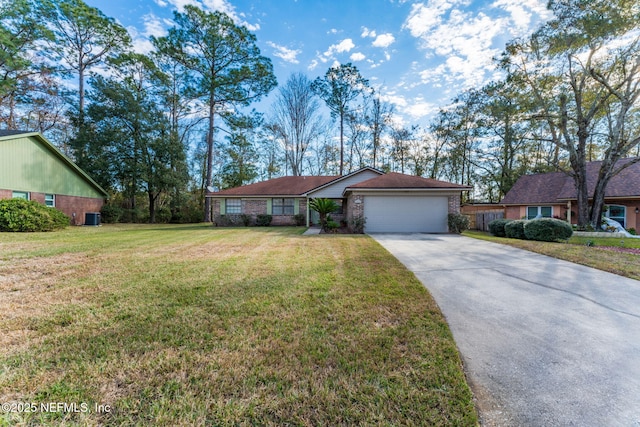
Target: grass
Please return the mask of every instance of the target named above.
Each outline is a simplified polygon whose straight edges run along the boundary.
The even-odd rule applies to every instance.
[[[453,338],[437,306],[418,280],[373,240],[365,236],[301,236],[299,228],[216,229],[202,225],[183,226],[113,226],[73,228],[56,233],[0,234],[0,359],[0,402],[61,403],[78,405],[60,410],[0,413],[0,425],[338,425],[396,425],[473,426],[479,423]]]
[[[623,253],[600,249],[598,247],[613,247],[640,248],[640,239],[599,238],[576,236],[571,237],[566,243],[554,243],[533,241],[496,237],[488,233],[477,231],[465,231],[463,235],[508,245],[580,264],[634,279],[640,280],[640,255],[629,253]]]

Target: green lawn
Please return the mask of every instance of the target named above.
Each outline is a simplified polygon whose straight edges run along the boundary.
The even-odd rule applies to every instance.
[[[476,231],[465,231],[464,234],[470,237],[491,241],[516,247],[538,253],[573,262],[634,279],[640,280],[640,255],[631,253],[623,253],[602,249],[606,247],[640,248],[640,239],[628,238],[624,239],[616,238],[598,238],[577,236],[571,237],[567,243],[552,243],[496,237],[488,233]]]
[[[56,233],[0,234],[0,402],[78,405],[50,411],[0,413],[0,424],[133,425],[394,425],[475,426],[478,422],[472,399],[450,331],[435,303],[417,279],[373,240],[365,236],[328,235],[301,236],[301,228],[217,229],[202,225],[181,226],[113,226],[72,228]]]

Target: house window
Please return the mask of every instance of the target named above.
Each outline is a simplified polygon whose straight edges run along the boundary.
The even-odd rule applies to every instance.
[[[604,211],[604,216],[616,221],[621,224],[623,228],[625,227],[626,211],[626,206],[609,205],[605,212]]]
[[[12,198],[16,198],[20,199],[29,200],[29,193],[27,192],[13,191],[12,196]]]
[[[290,198],[274,198],[272,201],[272,215],[294,215],[294,199]]]
[[[527,220],[538,218],[540,217],[545,218],[551,218],[553,214],[553,210],[551,206],[528,206],[527,209]]]
[[[331,199],[336,203],[337,207],[337,209],[332,213],[339,214],[343,214],[344,212],[344,207],[343,209],[344,203],[343,205],[344,199]]]
[[[242,213],[242,200],[240,199],[226,199],[226,214],[238,214]]]
[[[55,207],[55,195],[51,194],[45,194],[45,205],[49,207]]]

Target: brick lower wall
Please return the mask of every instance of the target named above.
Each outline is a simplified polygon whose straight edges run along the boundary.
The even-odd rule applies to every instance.
[[[267,199],[247,199],[242,201],[242,214],[249,215],[251,218],[252,224],[255,224],[258,215],[262,215],[267,213]],[[293,215],[272,215],[271,225],[276,226],[288,226],[297,225]],[[218,225],[226,223],[221,220],[221,200],[217,199],[212,199],[211,210],[212,208],[212,217]],[[307,203],[305,199],[299,199],[299,213],[305,216],[305,222],[306,220],[306,211]]]
[[[456,194],[458,195],[448,196],[448,213],[451,214],[460,214],[461,212],[461,198],[460,194]]]
[[[104,204],[104,199],[62,195],[55,195],[55,208],[61,211],[71,218],[71,225],[85,225],[85,213],[99,212]],[[29,194],[30,200],[36,201],[45,205],[45,193],[32,192]],[[0,190],[0,199],[8,199],[13,197],[13,191],[9,190]]]
[[[70,217],[72,225],[84,225],[85,221],[85,214],[88,213],[99,212],[104,204],[104,199],[70,196],[56,195],[56,201],[55,199],[56,208],[60,210]]]

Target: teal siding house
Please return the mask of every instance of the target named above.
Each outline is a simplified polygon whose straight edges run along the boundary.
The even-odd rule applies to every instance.
[[[63,212],[70,217],[73,225],[83,225],[86,213],[99,212],[108,196],[107,192],[88,175],[38,132],[29,132],[0,130],[0,199],[19,198],[34,200]]]

